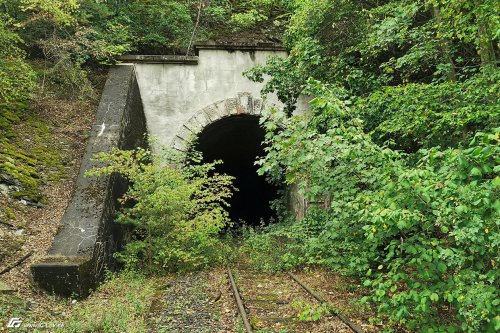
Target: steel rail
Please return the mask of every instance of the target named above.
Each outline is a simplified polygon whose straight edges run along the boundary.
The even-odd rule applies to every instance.
[[[288,275],[298,284],[312,296],[318,301],[322,304],[328,304],[329,302],[320,294],[315,291],[298,278],[297,276],[292,273],[288,272]],[[351,328],[354,332],[359,333],[365,333],[361,327],[352,322],[346,317],[339,312],[332,311],[342,322]]]
[[[247,333],[253,333],[252,328],[249,321],[242,301],[238,290],[231,270],[229,266],[228,265],[227,269],[232,288],[233,292],[238,308],[240,315],[241,315],[244,326]]]

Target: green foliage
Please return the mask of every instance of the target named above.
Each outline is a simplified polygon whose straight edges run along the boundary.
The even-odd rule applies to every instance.
[[[498,3],[491,1],[412,1],[398,0],[382,2],[296,0],[293,4],[293,11],[285,41],[291,52],[287,59],[269,59],[268,64],[247,72],[249,78],[261,82],[268,77],[263,93],[275,92],[286,105],[285,111],[272,110],[263,124],[266,129],[267,156],[259,162],[261,172],[275,182],[298,186],[309,207],[305,219],[270,227],[248,238],[253,254],[274,247],[278,250],[260,266],[280,268],[303,264],[319,264],[364,278],[372,293],[365,300],[378,304],[379,319],[387,323],[387,330],[401,325],[413,331],[442,332],[492,332],[498,329],[498,230],[499,212],[498,183],[499,103],[497,56],[498,30]],[[301,117],[289,117],[301,92],[313,96],[311,114]],[[440,318],[441,309],[447,309],[447,318]],[[327,208],[313,207],[318,202]],[[407,155],[391,149],[403,150]]]
[[[237,13],[232,15],[230,22],[231,24],[235,25],[235,31],[242,29],[247,29],[254,26],[258,23],[264,21],[268,19],[268,17],[264,15],[256,9],[250,9],[249,11],[242,13]]]
[[[244,229],[243,235],[244,243],[240,250],[243,255],[247,257],[250,264],[256,269],[264,271],[273,272],[289,269],[296,266],[301,263],[301,259],[303,254],[303,247],[292,235],[299,235],[288,228],[288,224],[283,223],[281,224],[272,224],[268,226],[256,229]]]
[[[463,82],[451,82],[427,84],[417,83],[379,89],[366,98],[359,99],[356,104],[356,109],[364,120],[366,130],[372,133],[374,140],[380,144],[388,143],[394,148],[413,152],[423,147],[443,146],[441,147],[456,146],[458,142],[471,139],[475,132],[479,130],[486,130],[499,125],[500,113],[500,77],[500,70],[492,74],[485,74],[477,75]]]
[[[167,48],[186,47],[191,33],[194,28],[194,23],[191,16],[190,5],[190,1],[150,0],[143,1],[132,1],[128,6],[124,18],[128,20],[131,33],[135,42],[135,47],[140,50],[145,49],[156,49]]]
[[[322,319],[326,315],[330,313],[329,306],[325,305],[316,304],[312,305],[301,300],[292,302],[292,308],[299,311],[297,317],[300,321],[304,321],[308,322],[313,321],[318,321]]]
[[[0,104],[7,104],[19,102],[25,102],[34,88],[34,80],[35,76],[33,71],[25,61],[25,55],[19,46],[22,44],[21,38],[11,30],[13,22],[8,16],[0,14],[0,57],[2,57],[0,64]]]
[[[132,151],[113,150],[110,154],[99,154],[96,159],[109,165],[93,169],[89,175],[120,173],[132,183],[122,201],[124,208],[117,221],[123,224],[135,227],[134,240],[126,244],[124,251],[116,256],[130,269],[139,269],[146,272],[154,272],[188,270],[211,265],[223,261],[226,249],[218,234],[231,223],[225,210],[226,200],[232,196],[232,177],[218,174],[209,175],[214,169],[216,163],[199,164],[200,158],[197,154],[189,157],[187,165],[180,167],[173,167],[186,160],[167,152],[163,156],[153,158],[150,152],[142,149],[137,149]]]
[[[79,9],[79,2],[76,0],[55,0],[51,1],[39,0],[20,0],[20,7],[24,12],[29,12],[33,15],[33,19],[43,17],[44,19],[48,19],[54,22],[56,25],[67,26],[75,23],[74,13]]]
[[[273,92],[277,93],[278,97],[286,106],[285,111],[289,116],[293,111],[299,95],[305,88],[307,79],[312,76],[319,75],[318,66],[322,62],[321,51],[321,46],[315,41],[311,39],[305,39],[292,50],[289,58],[275,57],[270,57],[265,66],[256,66],[243,74],[253,81],[264,83],[264,78],[268,79],[261,93],[266,94]]]
[[[461,330],[471,332],[493,330],[498,310],[498,228],[500,201],[498,196],[499,176],[500,128],[488,133],[478,133],[468,146],[442,150],[435,148],[420,151],[410,158],[389,149],[378,147],[363,130],[363,124],[349,107],[350,101],[337,97],[345,95],[344,91],[311,80],[307,91],[315,97],[311,102],[311,115],[290,118],[277,111],[270,113],[264,124],[266,130],[267,156],[260,161],[261,171],[275,181],[299,185],[304,196],[310,202],[328,202],[328,209],[311,209],[305,219],[266,236],[278,238],[282,244],[291,244],[288,255],[282,254],[282,258],[296,257],[295,263],[318,263],[366,277],[365,285],[372,288],[372,294],[366,299],[377,303],[380,315],[388,319],[388,325],[405,325],[414,330],[440,331]],[[440,320],[438,314],[443,307],[450,309],[449,318]],[[298,243],[303,249],[297,251]]]
[[[377,143],[412,152],[420,148],[440,145],[444,147],[457,146],[458,142],[471,139],[476,131],[498,126],[498,70],[496,65],[499,21],[498,16],[498,3],[491,1],[417,1],[393,0],[378,4],[355,1],[324,1],[298,0],[293,3],[293,10],[285,40],[291,55],[286,59],[270,59],[266,66],[257,67],[247,74],[250,79],[262,82],[265,75],[270,76],[262,93],[276,92],[281,101],[285,103],[288,115],[293,110],[297,97],[307,85],[307,80],[311,78],[344,87],[359,110],[360,114]]]

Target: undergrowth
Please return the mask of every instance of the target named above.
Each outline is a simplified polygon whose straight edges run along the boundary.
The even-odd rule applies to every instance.
[[[155,278],[146,277],[138,273],[129,271],[118,274],[109,274],[105,282],[98,287],[89,298],[76,305],[71,314],[64,323],[64,327],[57,332],[99,332],[114,333],[127,332],[136,333],[148,331],[148,317],[151,305],[155,297],[158,286],[159,280]]]

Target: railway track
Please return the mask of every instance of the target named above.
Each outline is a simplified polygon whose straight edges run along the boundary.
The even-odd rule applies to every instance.
[[[327,306],[329,302],[319,293],[313,289],[292,273],[271,275],[242,269],[227,267],[227,271],[234,296],[242,321],[245,331],[250,333],[265,329],[286,330],[286,332],[304,332],[308,331],[329,332],[347,332],[364,333],[363,329],[351,321],[345,316],[337,311],[333,311]],[[311,320],[297,320],[297,310],[300,306],[310,310],[321,308],[323,317],[327,316],[326,320],[319,321]]]

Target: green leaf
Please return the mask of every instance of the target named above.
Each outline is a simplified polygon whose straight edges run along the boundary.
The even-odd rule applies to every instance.
[[[470,172],[470,176],[482,177],[482,172],[479,168],[475,167],[473,168],[472,168]]]

